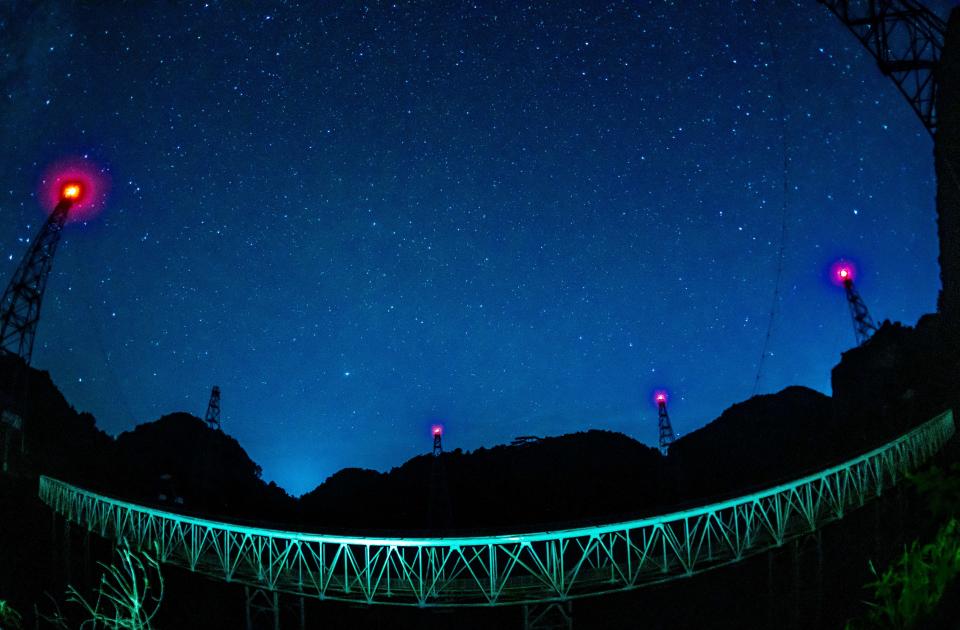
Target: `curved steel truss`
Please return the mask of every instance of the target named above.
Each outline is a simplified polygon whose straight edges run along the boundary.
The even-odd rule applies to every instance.
[[[942,20],[916,0],[817,0],[832,11],[856,37],[875,59],[882,73],[892,79],[931,135],[935,134],[937,126],[937,96],[939,88],[937,73],[945,38],[946,26]]]
[[[556,531],[454,538],[389,538],[325,535],[271,530],[187,517],[105,497],[47,477],[40,478],[40,498],[60,514],[106,538],[124,539],[136,546],[157,545],[161,560],[218,579],[315,598],[379,604],[427,606],[490,606],[553,601],[626,590],[694,574],[753,556],[810,532],[874,498],[937,452],[956,431],[952,413],[946,412],[881,447],[839,465],[767,490],[688,510],[631,521]]]

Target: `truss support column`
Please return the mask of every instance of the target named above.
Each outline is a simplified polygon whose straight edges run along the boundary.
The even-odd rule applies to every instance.
[[[277,591],[272,591],[272,602],[273,622],[274,630],[280,630],[279,605],[278,599],[279,595]]]
[[[549,602],[542,604],[525,604],[522,608],[524,630],[572,630],[573,626],[572,599],[562,602]]]
[[[253,630],[255,626],[260,624],[257,619],[265,613],[269,614],[273,630],[279,630],[280,626],[279,595],[277,591],[269,591],[259,588],[254,588],[244,585],[245,613],[246,630]]]

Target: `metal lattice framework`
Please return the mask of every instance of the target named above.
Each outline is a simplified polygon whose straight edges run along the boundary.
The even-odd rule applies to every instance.
[[[108,498],[47,477],[40,478],[40,498],[60,514],[106,538],[123,539],[136,546],[156,545],[161,560],[217,579],[326,600],[413,606],[491,606],[555,601],[627,590],[696,574],[761,553],[843,517],[846,512],[877,496],[938,451],[956,431],[952,413],[946,412],[881,447],[839,465],[763,491],[692,509],[625,522],[556,531],[470,537],[430,538],[339,536],[271,530],[189,517]]]
[[[938,90],[937,73],[944,43],[946,27],[943,21],[915,0],[818,0],[835,14],[857,38],[876,60],[881,72],[892,79],[931,135],[935,134],[937,123],[936,103]]]
[[[658,396],[658,421],[659,449],[663,455],[667,455],[670,447],[674,441],[675,436],[667,409],[665,397],[661,399]]]
[[[221,429],[221,394],[219,386],[213,386],[205,416],[206,423],[212,428],[217,429]]]
[[[854,329],[856,341],[858,346],[866,342],[877,330],[877,328],[865,304],[851,279],[847,278],[843,282]]]
[[[12,355],[21,359],[12,364],[12,372],[0,386],[0,470],[7,472],[11,466],[11,447],[15,434],[19,433],[19,450],[22,454],[25,448],[24,418],[27,414],[25,394],[27,388],[28,368],[31,362],[42,301],[52,266],[53,259],[73,203],[72,199],[63,198],[55,207],[32,242],[0,299],[0,356]]]
[[[52,265],[53,258],[72,204],[71,200],[61,200],[47,219],[19,265],[10,283],[0,299],[0,350],[19,356],[26,365],[30,365],[42,299]]]

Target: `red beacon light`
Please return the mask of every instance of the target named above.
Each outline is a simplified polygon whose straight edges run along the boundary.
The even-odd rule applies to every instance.
[[[666,392],[662,391],[657,391],[654,395],[654,400],[657,405],[665,405],[667,402],[667,396]]]
[[[856,274],[856,269],[854,265],[847,261],[841,260],[834,263],[831,267],[831,271],[830,275],[831,281],[840,286],[846,286],[854,281]]]
[[[60,194],[61,200],[64,201],[76,202],[80,199],[83,193],[83,187],[81,183],[77,182],[67,182],[61,187]]]
[[[441,426],[437,425],[432,428],[432,434],[435,436],[441,436],[443,431],[443,429]]]
[[[50,166],[42,176],[39,182],[39,199],[44,210],[48,215],[58,208],[62,211],[68,211],[67,223],[85,222],[95,217],[104,205],[109,184],[107,171],[85,158],[68,158]]]

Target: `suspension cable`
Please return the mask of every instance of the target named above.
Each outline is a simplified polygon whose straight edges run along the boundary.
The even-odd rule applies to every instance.
[[[756,396],[762,375],[779,308],[780,296],[785,249],[787,238],[788,200],[789,190],[789,170],[790,158],[787,140],[787,128],[782,69],[775,41],[772,36],[769,21],[771,16],[767,13],[764,26],[774,72],[780,123],[780,134],[782,157],[782,181],[781,226],[774,287],[767,328],[758,362],[756,375],[751,394]]]

